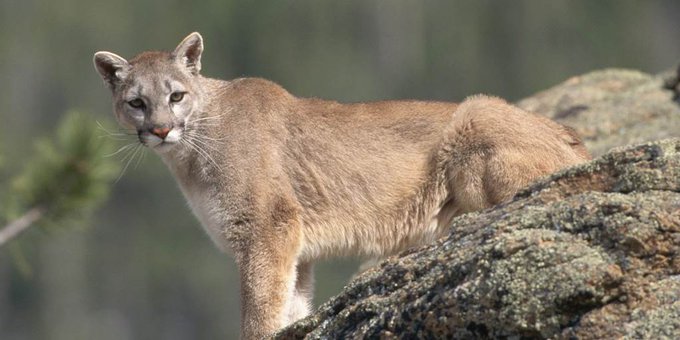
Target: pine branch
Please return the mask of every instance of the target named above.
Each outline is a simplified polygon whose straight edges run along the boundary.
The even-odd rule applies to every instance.
[[[1,229],[0,230],[0,246],[11,240],[27,229],[44,216],[46,212],[45,208],[39,207],[34,207],[17,219],[11,222]]]
[[[54,137],[41,139],[36,145],[35,151],[16,177],[11,181],[4,200],[0,218],[4,221],[11,221],[0,232],[0,247],[30,228],[39,221],[42,229],[47,231],[66,228],[81,223],[107,195],[109,186],[117,172],[118,165],[112,159],[105,157],[112,149],[112,141],[100,138],[96,122],[86,115],[75,113],[67,114],[57,128]]]

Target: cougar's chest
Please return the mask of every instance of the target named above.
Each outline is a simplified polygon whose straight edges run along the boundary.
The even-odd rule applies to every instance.
[[[172,161],[166,162],[178,183],[178,184],[190,208],[214,243],[223,251],[227,251],[229,248],[223,231],[228,219],[227,213],[220,203],[218,192],[218,186],[212,184],[205,178],[191,169],[181,165],[181,163]]]
[[[223,251],[230,250],[225,237],[224,229],[228,219],[228,215],[219,202],[215,188],[201,185],[184,185],[180,184],[184,195],[193,213],[197,218],[214,243]]]

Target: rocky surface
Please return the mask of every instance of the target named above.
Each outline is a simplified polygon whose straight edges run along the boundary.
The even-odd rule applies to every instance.
[[[674,92],[663,88],[664,76],[650,76],[631,71],[601,71],[573,79],[518,103],[523,107],[542,113],[573,126],[586,137],[587,144],[596,155],[604,154],[591,162],[560,172],[538,182],[518,194],[512,202],[482,212],[461,216],[454,221],[449,236],[432,245],[410,251],[391,258],[353,280],[340,294],[323,305],[312,315],[283,330],[274,337],[282,339],[315,338],[575,338],[581,339],[628,338],[680,339],[680,139],[672,139],[619,148],[607,153],[609,147],[680,135],[680,108],[673,98]]]

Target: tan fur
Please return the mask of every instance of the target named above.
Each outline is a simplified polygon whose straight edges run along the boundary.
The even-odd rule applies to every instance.
[[[587,151],[573,131],[545,118],[525,112],[500,99],[484,96],[470,97],[459,105],[444,102],[398,101],[346,104],[318,99],[298,98],[270,81],[248,78],[224,81],[199,76],[202,39],[194,32],[171,54],[158,52],[142,54],[121,68],[123,76],[116,78],[117,56],[98,54],[95,60],[98,69],[113,89],[115,106],[119,120],[125,106],[115,101],[123,97],[125,86],[167,73],[187,83],[193,109],[187,114],[176,113],[161,120],[153,110],[143,122],[136,122],[142,141],[151,139],[142,127],[155,119],[177,127],[179,117],[186,123],[185,136],[198,136],[201,152],[182,143],[157,150],[178,181],[193,210],[211,237],[220,248],[232,251],[240,269],[242,301],[242,338],[260,338],[308,314],[312,292],[312,264],[320,258],[347,255],[380,258],[442,237],[453,217],[508,201],[516,191],[537,178],[588,159]],[[187,52],[199,39],[198,65]],[[182,66],[191,67],[192,75],[181,70]]]

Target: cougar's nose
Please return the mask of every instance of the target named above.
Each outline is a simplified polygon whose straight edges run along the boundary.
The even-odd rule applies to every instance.
[[[150,132],[155,135],[162,139],[165,139],[166,135],[167,136],[171,129],[167,127],[161,127],[159,128],[154,128],[150,129]]]

